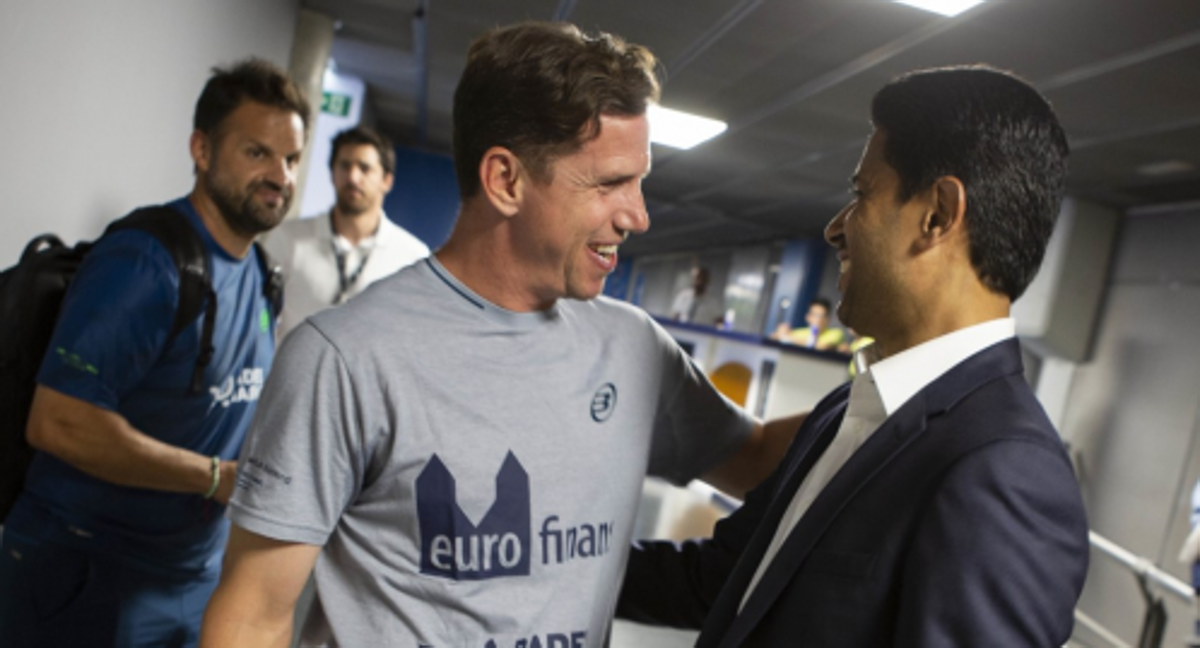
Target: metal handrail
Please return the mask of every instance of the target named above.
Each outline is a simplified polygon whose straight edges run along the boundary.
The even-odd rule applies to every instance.
[[[1091,545],[1131,570],[1137,576],[1142,577],[1162,590],[1175,596],[1180,600],[1190,605],[1197,594],[1191,586],[1159,568],[1149,559],[1136,555],[1093,531],[1089,531],[1089,541]]]
[[[1160,569],[1149,559],[1136,555],[1089,529],[1089,544],[1132,571],[1136,577],[1147,608],[1138,642],[1139,647],[1161,647],[1162,633],[1167,621],[1166,612],[1161,598],[1152,594],[1149,589],[1151,585],[1178,598],[1190,605],[1196,594],[1192,587]],[[1129,645],[1076,607],[1075,614],[1076,622],[1113,646],[1124,647]]]

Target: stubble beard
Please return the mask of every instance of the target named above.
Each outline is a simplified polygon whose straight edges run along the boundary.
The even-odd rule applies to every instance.
[[[344,197],[342,192],[338,192],[337,199],[337,205],[338,213],[344,216],[355,218],[371,212],[371,202],[365,195],[360,199],[357,200],[352,197]]]
[[[849,313],[850,309],[847,299],[846,293],[842,293],[835,307],[835,311],[840,322],[844,325],[853,328],[857,331],[859,330],[850,320],[854,319],[854,315]]]
[[[204,180],[208,193],[230,229],[244,236],[252,237],[275,228],[285,217],[290,206],[293,194],[291,189],[278,187],[272,184],[272,188],[281,192],[281,201],[277,209],[271,209],[255,201],[255,196],[259,188],[268,183],[264,180],[257,180],[248,185],[243,193],[222,182],[214,170],[204,174]]]

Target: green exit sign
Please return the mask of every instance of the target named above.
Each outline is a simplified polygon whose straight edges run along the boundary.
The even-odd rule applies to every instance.
[[[346,117],[350,109],[352,98],[350,95],[330,92],[323,92],[321,108],[321,112],[340,117]]]

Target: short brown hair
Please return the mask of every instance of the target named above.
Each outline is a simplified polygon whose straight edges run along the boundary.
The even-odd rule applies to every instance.
[[[478,169],[484,153],[493,146],[501,146],[514,152],[538,179],[543,179],[554,158],[572,153],[599,134],[601,115],[635,116],[644,114],[649,103],[659,100],[660,87],[657,75],[657,60],[647,48],[625,42],[619,37],[604,33],[587,35],[571,24],[528,22],[488,31],[470,46],[465,70],[456,89],[453,114],[455,167],[462,198],[472,197],[480,188]]]
[[[344,146],[353,145],[372,145],[377,151],[382,169],[385,175],[393,174],[395,169],[395,150],[390,139],[379,132],[364,126],[357,126],[342,131],[333,139],[329,162],[330,170],[334,167],[339,150]]]
[[[303,92],[287,73],[270,62],[255,57],[240,62],[227,69],[214,68],[196,104],[193,121],[193,129],[213,136],[224,120],[244,102],[248,100],[293,112],[300,116],[306,133],[310,122],[310,108]]]

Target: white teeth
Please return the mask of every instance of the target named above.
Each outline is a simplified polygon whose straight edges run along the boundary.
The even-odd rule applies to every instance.
[[[850,269],[851,263],[849,259],[845,259],[841,261],[839,269],[840,272],[843,273],[847,272]]]
[[[594,246],[593,249],[599,254],[603,256],[611,256],[617,253],[618,245],[601,245],[599,246]]]

